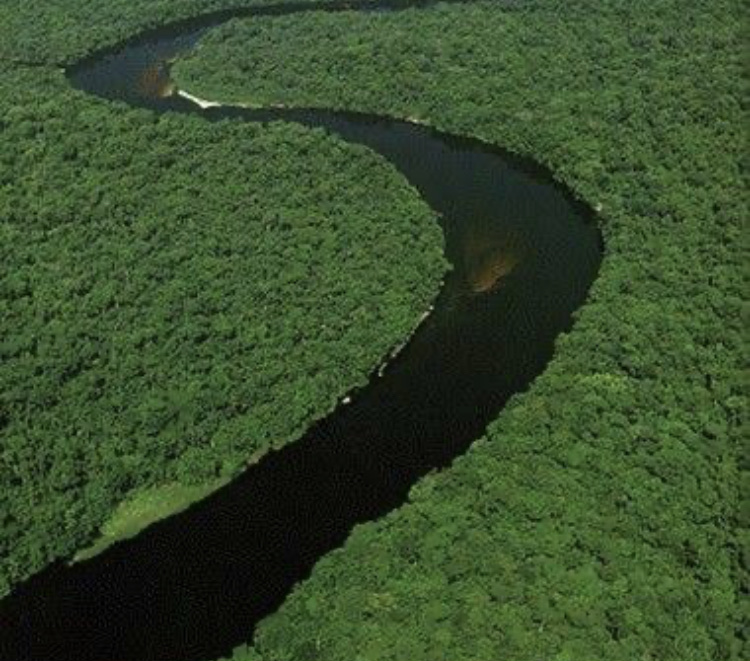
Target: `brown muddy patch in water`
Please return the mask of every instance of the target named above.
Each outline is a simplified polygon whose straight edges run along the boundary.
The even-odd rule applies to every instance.
[[[154,64],[143,71],[137,82],[137,88],[140,93],[149,98],[160,99],[166,98],[172,96],[176,88],[175,84],[170,80],[167,65],[163,61],[159,61]]]
[[[505,278],[512,273],[523,257],[523,249],[519,237],[511,232],[499,231],[497,226],[478,226],[470,229],[465,236],[463,255],[466,272],[466,283],[472,293],[479,294],[490,292],[500,286]]]

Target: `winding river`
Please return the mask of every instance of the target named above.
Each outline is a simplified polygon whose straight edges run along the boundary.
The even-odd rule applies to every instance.
[[[318,109],[253,110],[236,107],[202,108],[176,92],[169,78],[168,60],[189,51],[208,30],[236,14],[287,14],[311,9],[308,4],[216,14],[150,32],[116,49],[96,55],[67,71],[72,85],[91,94],[161,113],[194,113],[210,121],[290,121],[325,130],[384,155],[440,215],[448,260],[454,265],[431,312],[399,354],[371,376],[370,383],[294,443],[271,453],[207,499],[86,561],[71,565],[60,561],[20,586],[0,604],[0,657],[5,661],[203,661],[229,654],[234,646],[252,640],[255,623],[276,610],[298,582],[308,577],[318,558],[343,544],[355,524],[379,518],[406,502],[410,488],[427,472],[446,467],[486,430],[510,396],[526,388],[552,357],[555,337],[571,327],[573,313],[584,301],[601,261],[601,238],[589,212],[537,165],[475,140],[452,136],[403,120]],[[398,10],[399,3],[380,3],[365,10]],[[332,12],[348,8],[342,5],[325,7]]]

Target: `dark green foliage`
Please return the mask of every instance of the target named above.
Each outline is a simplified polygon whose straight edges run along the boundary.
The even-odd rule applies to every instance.
[[[739,164],[744,139],[741,106],[741,3],[728,0],[633,2],[590,0],[572,3],[552,0],[524,11],[506,12],[494,2],[381,15],[315,15],[233,22],[209,36],[197,53],[177,66],[178,83],[206,98],[349,108],[423,120],[458,133],[473,134],[537,157],[601,211],[608,258],[573,331],[559,341],[556,360],[528,393],[515,399],[479,443],[450,470],[423,481],[413,492],[412,503],[384,520],[357,528],[346,547],[324,559],[307,582],[260,629],[255,650],[238,652],[235,658],[269,661],[511,661],[693,661],[740,658],[739,548],[746,539],[738,528],[741,417],[744,400],[738,373],[741,338],[741,225],[747,210]]]
[[[13,581],[82,546],[122,500],[132,492],[167,482],[198,483],[235,473],[262,454],[300,436],[312,421],[326,414],[349,389],[363,383],[379,361],[408,335],[436,294],[444,268],[441,233],[432,212],[386,161],[369,151],[294,125],[210,124],[196,117],[164,116],[113,106],[70,90],[60,73],[30,68],[0,74],[0,445],[0,558],[0,595]]]
[[[0,13],[0,58],[17,63],[60,64],[73,62],[98,48],[116,43],[142,30],[158,27],[170,22],[218,10],[288,2],[288,0],[42,0],[36,3],[23,0],[3,0],[3,7]]]

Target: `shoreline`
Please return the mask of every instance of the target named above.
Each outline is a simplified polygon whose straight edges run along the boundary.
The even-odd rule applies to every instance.
[[[265,108],[272,109],[287,109],[292,107],[282,103],[275,103],[266,105],[249,103],[247,102],[227,103],[205,99],[175,86],[169,95],[183,98],[198,106],[204,110],[215,108],[233,107],[238,108],[260,110]],[[412,116],[397,119],[399,120],[410,124],[429,127],[430,123],[427,120]]]

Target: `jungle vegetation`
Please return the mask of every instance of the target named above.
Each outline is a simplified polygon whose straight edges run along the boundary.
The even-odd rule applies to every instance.
[[[284,4],[291,0],[44,0],[32,3],[21,0],[4,0],[0,20],[0,60],[17,64],[46,65],[64,65],[73,63],[90,53],[116,44],[147,29],[157,28],[162,25],[214,11],[260,5]],[[311,0],[295,0],[299,5]]]
[[[607,257],[590,298],[546,373],[512,402],[466,456],[415,486],[409,504],[380,521],[357,527],[346,546],[323,559],[280,611],[260,626],[253,649],[238,649],[234,660],[273,661],[698,661],[742,658],[747,539],[740,480],[746,465],[739,436],[745,401],[741,382],[743,169],[742,56],[743,3],[738,0],[542,0],[526,3],[466,2],[388,15],[324,14],[233,22],[208,37],[198,53],[175,68],[185,89],[217,98],[358,109],[417,119],[533,155],[598,210]],[[216,8],[251,3],[231,0],[7,0],[0,15],[0,249],[0,593],[51,561],[81,549],[126,499],[171,482],[200,483],[235,471],[259,452],[294,436],[366,375],[389,346],[409,332],[444,270],[433,216],[391,168],[370,154],[313,131],[289,126],[209,125],[190,117],[160,117],[72,92],[56,66],[161,22]]]
[[[536,157],[599,211],[607,252],[600,276],[571,333],[559,340],[555,360],[528,392],[516,398],[466,456],[414,487],[410,504],[384,519],[355,529],[346,547],[327,556],[279,612],[260,626],[254,649],[238,650],[235,661],[399,661],[510,660],[599,661],[740,659],[743,655],[746,523],[742,518],[740,478],[747,459],[740,441],[744,397],[738,370],[742,336],[742,222],[748,210],[741,163],[743,145],[741,3],[730,0],[679,1],[552,0],[507,12],[500,3],[482,2],[382,14],[344,13],[232,21],[208,35],[196,52],[176,65],[177,83],[207,99],[352,109],[420,120],[458,134],[473,135]]]
[[[107,539],[118,526],[107,519],[133,498],[143,519],[192,499],[191,485],[202,485],[235,474],[270,449],[295,439],[315,420],[326,415],[349,390],[362,384],[389,352],[410,334],[436,295],[447,265],[442,255],[443,237],[433,213],[390,164],[370,151],[292,124],[248,125],[231,121],[213,125],[195,117],[163,116],[109,104],[74,91],[56,69],[6,67],[0,77],[0,353],[0,493],[0,592],[57,557],[69,557],[91,542],[101,526]],[[146,513],[139,492],[151,494]],[[132,534],[132,516],[122,534]]]

